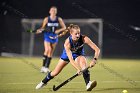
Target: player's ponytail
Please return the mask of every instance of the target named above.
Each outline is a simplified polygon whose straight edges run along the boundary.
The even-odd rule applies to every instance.
[[[67,34],[67,33],[72,31],[72,29],[80,29],[80,27],[78,25],[70,24],[62,33],[57,36],[60,37],[61,37]]]
[[[67,28],[69,31],[73,28],[74,24],[70,24]]]
[[[60,37],[61,37],[65,35],[69,32],[70,32],[70,30],[73,26],[73,24],[70,24],[62,33],[57,36]]]

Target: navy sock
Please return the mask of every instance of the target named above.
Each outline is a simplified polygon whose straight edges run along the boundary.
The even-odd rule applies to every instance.
[[[50,72],[51,73],[50,71],[47,76],[41,81],[45,84],[49,81],[55,77],[51,76]]]
[[[46,61],[45,67],[49,68],[50,64],[52,58],[50,57],[48,57]]]
[[[46,55],[43,55],[43,65],[44,67],[46,63],[48,58]]]
[[[83,73],[83,75],[86,85],[89,83],[90,79],[90,74],[89,70],[85,70]]]

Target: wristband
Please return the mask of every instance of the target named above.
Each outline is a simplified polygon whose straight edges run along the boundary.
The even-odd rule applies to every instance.
[[[95,58],[93,59],[97,61],[97,58]]]

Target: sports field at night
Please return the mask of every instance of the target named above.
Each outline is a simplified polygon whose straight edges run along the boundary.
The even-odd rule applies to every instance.
[[[46,75],[47,74],[40,73],[40,67],[42,59],[39,57],[27,58],[29,57],[17,57],[19,58],[13,57],[0,57],[0,93],[57,93],[87,93],[85,85],[82,75],[76,78],[61,88],[57,91],[53,91],[52,89],[53,85],[58,85],[76,73],[76,71],[72,66],[71,64],[68,64],[60,74],[51,81],[44,87],[42,89],[36,90],[35,87]],[[140,91],[140,76],[139,71],[140,73],[139,64],[140,66],[139,60],[117,59],[99,59],[97,65],[96,63],[95,67],[89,69],[91,73],[91,80],[96,80],[97,82],[97,86],[93,89],[92,93],[122,93],[123,89],[128,91],[128,93],[139,93]],[[55,67],[58,61],[58,58],[54,58],[52,61],[51,66],[51,71]]]

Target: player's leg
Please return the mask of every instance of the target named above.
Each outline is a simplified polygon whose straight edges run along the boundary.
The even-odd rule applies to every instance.
[[[49,46],[49,50],[47,55],[48,57],[47,61],[45,65],[46,68],[49,68],[51,61],[53,53],[57,44],[58,43],[50,43]]]
[[[96,85],[96,81],[90,81],[90,74],[89,70],[85,70],[83,73],[83,77],[85,81],[86,85],[86,87],[87,91],[91,91]],[[87,66],[87,61],[85,57],[84,56],[80,56],[76,58],[76,61],[82,69],[82,70],[86,68]]]
[[[41,72],[44,72],[46,73],[50,70],[46,67],[45,66],[46,62],[47,63],[48,58],[48,54],[51,47],[50,46],[50,42],[44,41],[44,49],[45,49],[43,57],[43,62],[41,70]]]
[[[86,68],[87,66],[87,62],[85,57],[83,56],[78,56],[75,60],[77,64],[81,67],[82,70]],[[83,75],[86,85],[89,83],[90,79],[90,75],[89,70],[85,70],[83,73]]]
[[[46,85],[48,81],[49,81],[59,74],[62,70],[68,63],[64,61],[61,59],[60,59],[57,65],[53,71],[48,73],[48,74],[36,87],[36,89],[40,89],[41,88],[45,85]]]

